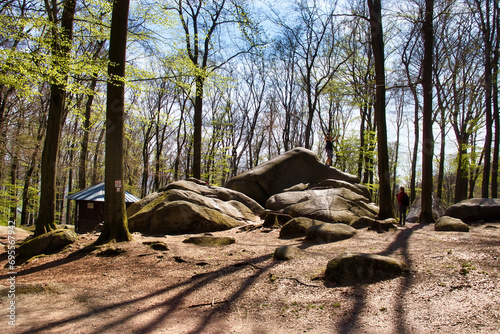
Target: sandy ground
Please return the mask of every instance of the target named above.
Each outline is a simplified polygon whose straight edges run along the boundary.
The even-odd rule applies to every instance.
[[[409,224],[404,228],[380,234],[364,229],[351,239],[329,244],[309,245],[302,239],[279,240],[277,230],[242,231],[238,229],[213,233],[217,236],[229,236],[237,239],[234,244],[218,248],[202,247],[181,242],[188,236],[146,237],[134,234],[134,241],[115,245],[124,252],[114,256],[97,256],[96,252],[86,255],[74,253],[96,239],[95,235],[82,235],[78,242],[60,254],[39,258],[17,268],[15,298],[9,298],[8,268],[4,268],[7,254],[2,249],[0,280],[0,323],[3,333],[288,333],[500,333],[500,222],[472,226],[470,233],[435,232],[432,226]],[[368,285],[339,286],[323,281],[322,275],[328,261],[346,250],[391,256],[405,261],[410,268],[409,275]],[[302,257],[288,261],[276,261],[271,254],[280,245],[296,245],[305,250]],[[143,242],[163,241],[169,250],[154,250]],[[15,326],[9,325],[9,303],[15,300]]]

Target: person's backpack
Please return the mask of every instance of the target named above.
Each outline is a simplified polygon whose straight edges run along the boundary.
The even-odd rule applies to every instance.
[[[405,206],[409,206],[410,204],[410,200],[409,196],[405,193],[403,195],[402,201],[402,205]]]

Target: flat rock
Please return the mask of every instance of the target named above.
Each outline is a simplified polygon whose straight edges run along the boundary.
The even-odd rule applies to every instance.
[[[205,236],[198,236],[194,237],[190,237],[182,241],[185,243],[190,243],[194,244],[198,246],[209,247],[217,247],[229,245],[235,243],[235,239],[230,237],[225,237]]]
[[[407,267],[405,263],[397,259],[384,256],[370,254],[346,252],[328,262],[325,274],[325,279],[336,283],[340,285],[354,285],[364,283],[372,283],[396,277],[402,275],[407,271]]]
[[[317,243],[327,243],[334,242],[350,238],[357,234],[357,230],[348,225],[339,223],[335,224],[324,223],[319,225],[315,225],[308,228],[306,232],[306,240],[311,241]]]

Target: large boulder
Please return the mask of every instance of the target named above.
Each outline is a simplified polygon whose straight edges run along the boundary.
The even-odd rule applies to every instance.
[[[435,231],[448,231],[465,232],[469,232],[470,227],[461,220],[460,219],[447,216],[441,216],[435,223]]]
[[[148,234],[164,234],[199,233],[224,230],[250,223],[260,222],[259,215],[265,211],[259,204],[245,195],[232,190],[221,187],[210,186],[192,181],[177,181],[162,189],[155,195],[138,202],[129,208],[128,214],[133,214],[128,218],[129,228],[132,232],[140,232]]]
[[[67,229],[58,229],[27,240],[20,245],[17,251],[16,263],[20,264],[38,255],[51,254],[58,252],[68,245],[77,241],[78,237],[74,231]]]
[[[139,232],[152,235],[169,234],[200,233],[225,230],[244,225],[245,223],[218,211],[210,208],[197,205],[187,201],[164,201],[151,206],[149,205],[128,219],[130,232]]]
[[[357,230],[350,226],[345,224],[333,224],[326,223],[318,225],[314,225],[308,228],[306,232],[306,240],[318,243],[327,243],[334,242],[350,238],[357,234]]]
[[[304,148],[295,148],[237,176],[228,181],[226,187],[243,193],[255,200],[260,204],[264,205],[269,197],[289,189],[299,184],[316,184],[324,180],[329,179],[340,180],[349,183],[360,183],[357,177],[334,168],[322,164],[313,152]]]
[[[405,263],[397,259],[384,256],[370,254],[346,252],[328,262],[325,274],[325,279],[341,285],[354,285],[362,283],[372,283],[402,275],[407,271],[407,267]]]
[[[460,219],[464,222],[473,222],[483,220],[487,220],[500,219],[500,199],[496,198],[473,198],[466,200],[462,201],[451,206],[445,211],[444,215]]]
[[[374,203],[370,203],[368,198],[352,191],[346,188],[329,189],[317,189],[287,192],[274,195],[266,202],[266,208],[272,210],[284,213],[294,217],[305,217],[330,223],[340,223],[349,224],[355,219],[362,216],[375,217],[378,213],[378,208]]]

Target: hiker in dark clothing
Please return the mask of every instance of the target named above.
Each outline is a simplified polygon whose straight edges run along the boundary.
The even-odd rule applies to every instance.
[[[325,137],[326,143],[326,147],[325,147],[327,155],[327,158],[326,165],[331,166],[332,166],[333,152],[333,137],[329,134],[326,136]]]
[[[399,213],[399,225],[401,226],[405,226],[406,216],[406,215],[410,200],[408,195],[404,192],[404,187],[400,187],[400,191],[397,196],[398,205]]]

